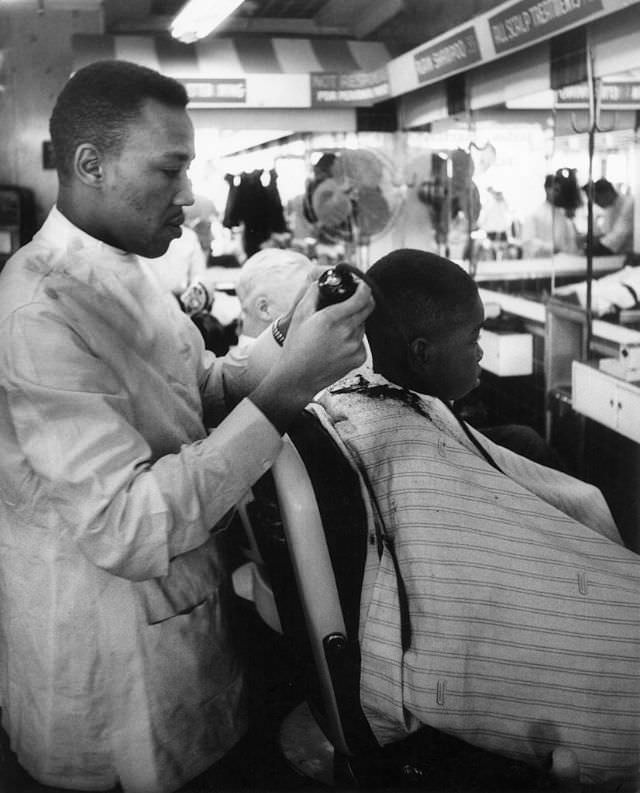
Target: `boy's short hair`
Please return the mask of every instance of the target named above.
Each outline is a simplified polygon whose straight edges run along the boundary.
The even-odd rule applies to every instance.
[[[137,118],[145,101],[151,99],[176,108],[185,108],[188,102],[187,91],[181,83],[154,70],[128,61],[112,60],[102,60],[90,64],[78,70],[65,85],[58,97],[50,119],[49,126],[57,170],[61,181],[68,180],[72,172],[74,155],[78,145],[85,143],[92,143],[103,152],[118,153],[126,137],[129,127]]]
[[[437,341],[446,336],[473,308],[478,297],[477,284],[461,267],[452,261],[432,253],[415,249],[399,249],[384,256],[372,265],[366,274],[375,287],[376,307],[366,321],[366,333],[377,370],[382,371],[377,364],[396,362],[403,357],[406,345],[419,336]]]

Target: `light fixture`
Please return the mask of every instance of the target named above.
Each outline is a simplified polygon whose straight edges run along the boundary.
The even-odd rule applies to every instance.
[[[176,16],[171,24],[171,35],[184,43],[191,43],[208,35],[242,4],[243,0],[189,0]]]

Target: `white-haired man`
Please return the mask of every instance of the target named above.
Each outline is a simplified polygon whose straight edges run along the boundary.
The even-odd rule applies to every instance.
[[[288,312],[303,289],[319,275],[320,269],[301,253],[290,249],[268,248],[256,253],[245,262],[236,283],[236,292],[241,308],[242,335],[240,339],[241,344],[244,337],[257,337],[278,317]]]

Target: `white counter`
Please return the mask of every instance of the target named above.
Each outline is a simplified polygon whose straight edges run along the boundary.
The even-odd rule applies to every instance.
[[[484,304],[498,304],[504,312],[544,325],[546,320],[546,307],[543,302],[539,302],[513,295],[480,288],[479,290],[481,298]],[[594,320],[592,324],[592,334],[594,339],[601,339],[618,345],[633,343],[640,343],[640,331],[600,320]]]
[[[486,281],[529,279],[575,276],[577,277],[586,276],[587,261],[584,256],[565,254],[557,254],[552,257],[543,257],[527,259],[511,259],[479,261],[476,265],[475,280],[479,282]],[[624,255],[593,257],[593,275],[600,275],[620,269],[623,265],[625,258]],[[460,261],[459,263],[468,273],[469,269],[469,261]]]

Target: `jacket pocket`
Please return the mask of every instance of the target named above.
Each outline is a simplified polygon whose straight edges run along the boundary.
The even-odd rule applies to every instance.
[[[162,577],[134,583],[135,590],[143,608],[148,624],[156,624],[181,614],[187,614],[217,592],[224,578],[221,556],[215,535],[198,548],[178,556],[171,560],[168,574]]]

